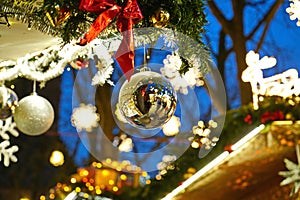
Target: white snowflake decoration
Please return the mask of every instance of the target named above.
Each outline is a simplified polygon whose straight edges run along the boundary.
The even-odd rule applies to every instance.
[[[219,138],[215,136],[211,136],[211,129],[215,129],[217,127],[217,123],[215,121],[211,120],[208,122],[208,126],[207,127],[203,121],[199,121],[197,126],[193,126],[193,129],[192,129],[194,136],[189,138],[192,141],[191,146],[194,148],[203,148],[207,150],[208,150],[215,146]]]
[[[71,118],[72,125],[79,131],[84,131],[91,132],[92,128],[97,126],[100,119],[100,115],[97,113],[96,112],[96,107],[90,104],[86,105],[87,104],[80,104],[80,107],[76,108],[73,109],[73,112]]]
[[[179,133],[179,128],[181,125],[180,118],[175,116],[172,116],[170,120],[164,125],[162,131],[163,129],[163,133],[167,136],[173,136]]]
[[[7,140],[6,140],[0,143],[0,160],[1,162],[3,157],[3,162],[4,166],[8,167],[10,163],[10,161],[15,162],[17,162],[17,157],[13,154],[19,150],[18,146],[14,145],[15,146],[8,147],[10,146],[10,142]]]
[[[5,141],[0,142],[0,160],[1,162],[3,157],[3,162],[4,166],[8,167],[10,163],[10,161],[15,162],[17,162],[17,157],[13,154],[18,151],[19,147],[15,145],[10,147],[10,143],[9,141],[10,137],[8,133],[9,133],[13,136],[18,138],[19,134],[15,128],[16,128],[16,124],[12,121],[12,117],[10,117],[4,120],[0,120],[0,137]]]
[[[163,175],[167,173],[168,170],[174,170],[175,168],[174,164],[173,164],[177,159],[178,158],[174,155],[165,155],[162,157],[162,161],[157,164],[157,168],[159,171],[159,175]]]
[[[188,93],[188,87],[194,87],[195,85],[199,86],[203,85],[203,80],[201,80],[202,74],[194,67],[189,68],[189,71],[182,75],[180,75],[179,71],[180,67],[181,69],[182,61],[180,57],[177,53],[173,53],[172,55],[167,55],[166,59],[163,60],[164,67],[162,69],[161,67],[161,72],[171,83],[176,91],[180,91],[181,93],[186,94]]]
[[[118,148],[121,152],[128,152],[132,151],[134,145],[132,139],[125,134],[120,135],[122,136],[117,136],[114,138],[113,145]]]
[[[113,86],[115,84],[110,80],[108,79],[110,78],[112,74],[114,69],[112,65],[108,65],[108,66],[102,68],[98,70],[98,71],[92,79],[92,85],[95,86],[93,85],[98,85],[103,86],[105,83],[106,82],[111,85]]]
[[[286,12],[290,15],[290,19],[293,20],[298,19],[296,25],[299,26],[300,26],[300,0],[289,0],[293,3],[290,3],[290,7],[286,8]]]
[[[10,138],[8,134],[6,133],[8,132],[15,137],[18,137],[19,135],[18,131],[16,129],[15,130],[16,126],[15,122],[12,121],[12,117],[10,117],[4,120],[0,120],[0,138],[1,136],[3,140],[9,140]]]

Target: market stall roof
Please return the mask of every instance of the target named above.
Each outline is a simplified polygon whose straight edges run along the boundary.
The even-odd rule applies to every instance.
[[[25,56],[27,53],[31,53],[42,50],[52,45],[59,44],[61,40],[52,36],[50,36],[33,29],[28,30],[28,25],[11,18],[7,19],[10,25],[9,27],[5,24],[0,24],[0,61],[11,60],[16,60],[17,58]]]
[[[228,199],[235,200],[274,199],[294,199],[289,196],[292,185],[281,187],[280,183],[284,178],[277,174],[280,171],[286,171],[283,159],[288,158],[289,160],[296,161],[296,156],[294,147],[281,146],[274,140],[268,140],[266,134],[260,134],[247,145],[244,149],[232,156],[216,168],[212,168],[209,172],[199,178],[184,191],[175,197],[176,200],[194,199],[209,200]]]

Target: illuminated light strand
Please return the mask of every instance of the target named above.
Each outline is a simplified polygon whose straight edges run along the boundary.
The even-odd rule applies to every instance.
[[[300,80],[298,77],[298,71],[295,69],[289,69],[281,73],[268,77],[263,77],[263,69],[271,68],[276,65],[276,58],[272,57],[265,56],[260,59],[259,54],[253,51],[249,51],[246,56],[246,63],[248,67],[244,70],[241,77],[244,82],[250,82],[252,91],[253,103],[253,107],[256,111],[259,107],[258,103],[259,99],[259,95],[266,96],[279,96],[285,98],[290,97],[293,95],[299,96],[300,92]]]
[[[229,155],[233,155],[229,151],[225,151],[222,153],[198,171],[188,179],[181,184],[181,185],[176,188],[170,193],[161,199],[162,200],[170,200],[184,190],[198,179],[209,171],[213,168],[218,166],[219,165],[227,159]],[[265,126],[262,124],[251,131],[245,136],[233,145],[231,146],[234,147],[230,149],[235,150],[236,150],[241,147],[247,142],[251,139],[255,137]]]

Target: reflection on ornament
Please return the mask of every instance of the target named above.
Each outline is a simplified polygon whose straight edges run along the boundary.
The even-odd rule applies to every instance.
[[[173,115],[175,111],[176,107],[176,95],[174,90],[170,82],[158,73],[150,71],[143,71],[133,75],[128,83],[128,80],[123,84],[120,90],[119,97],[119,104],[121,112],[128,122],[132,125],[138,128],[145,129],[152,129],[157,128],[165,124]]]
[[[0,87],[0,119],[6,119],[10,117],[13,113],[18,103],[18,98],[15,92],[12,90],[8,88],[3,85],[1,86]]]
[[[49,159],[50,163],[54,166],[56,167],[59,166],[63,165],[64,161],[64,156],[62,152],[57,150],[54,150],[51,154],[50,158]]]
[[[71,121],[73,126],[76,127],[77,131],[81,131],[84,130],[88,132],[91,132],[93,127],[97,127],[98,123],[100,119],[100,115],[97,113],[96,112],[96,107],[90,104],[86,105],[87,104],[80,104],[80,107],[76,108],[73,109],[73,113],[71,117]]]
[[[172,116],[170,120],[163,126],[163,133],[167,136],[173,136],[177,134],[178,132],[179,134],[179,127],[181,126],[180,119],[178,117],[174,116]]]
[[[58,5],[56,5],[54,9],[49,12],[46,12],[46,15],[48,19],[53,27],[57,27],[59,26],[68,19],[71,15],[71,13],[69,9],[65,6],[61,7]]]
[[[169,22],[170,18],[170,16],[169,12],[163,9],[164,8],[159,8],[151,18],[151,22],[152,21],[154,27],[158,28],[162,28],[167,26]]]
[[[259,107],[258,103],[259,101],[259,95],[270,96],[279,96],[285,98],[290,97],[294,95],[298,96],[300,93],[300,80],[298,77],[298,71],[295,69],[290,69],[285,71],[285,72],[268,77],[263,77],[263,73],[262,69],[271,68],[275,66],[277,62],[275,58],[271,57],[264,56],[263,58],[259,59],[259,54],[253,51],[249,51],[246,56],[246,62],[248,66],[243,72],[241,77],[244,82],[250,82],[252,90],[253,96],[253,106],[256,111]]]
[[[19,105],[20,106],[16,107],[14,115],[14,119],[18,129],[25,134],[32,136],[36,136],[41,134],[47,131],[51,126],[54,120],[54,111],[52,106],[48,100],[43,97],[39,96],[35,93],[31,95],[24,98],[20,100]]]

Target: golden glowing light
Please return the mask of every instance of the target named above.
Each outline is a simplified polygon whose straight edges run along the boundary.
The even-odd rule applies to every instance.
[[[99,168],[103,167],[102,166],[102,164],[101,163],[97,163],[96,167]]]
[[[76,187],[75,190],[77,193],[81,192],[81,188],[80,187]]]
[[[110,180],[108,181],[109,185],[114,185],[115,181],[114,180]]]
[[[40,198],[40,200],[46,200],[46,197],[43,195],[41,195]]]
[[[96,189],[96,194],[99,195],[103,192],[99,189]]]
[[[74,184],[75,183],[77,182],[76,178],[72,177],[70,180],[70,182]]]
[[[115,192],[116,192],[120,189],[116,186],[115,186],[111,189]]]
[[[147,179],[149,180],[146,180],[146,183],[147,185],[151,183],[151,180]]]
[[[54,199],[55,197],[55,195],[54,194],[50,194],[49,197],[50,199]]]
[[[70,187],[66,186],[62,189],[66,192],[69,192],[70,191]]]
[[[94,188],[93,186],[89,186],[88,188],[91,192],[92,190],[93,192]]]
[[[149,176],[148,175],[148,173],[146,172],[142,172],[142,176],[145,177]]]
[[[85,198],[89,198],[89,194],[85,193],[84,193],[83,197]]]
[[[121,173],[120,178],[122,181],[126,181],[127,180],[127,176],[124,174],[122,174]]]
[[[60,166],[64,164],[64,156],[62,152],[57,150],[54,150],[51,155],[49,160],[52,165],[56,167]]]
[[[107,158],[106,161],[106,163],[110,164],[112,161],[110,158]]]
[[[80,174],[79,172],[80,176],[88,176],[89,175],[89,171],[84,169],[80,170]]]
[[[161,180],[162,178],[162,176],[158,174],[158,176],[157,174],[155,178],[157,179],[155,180]]]
[[[103,176],[108,176],[109,175],[109,171],[107,170],[103,170],[102,173]]]

